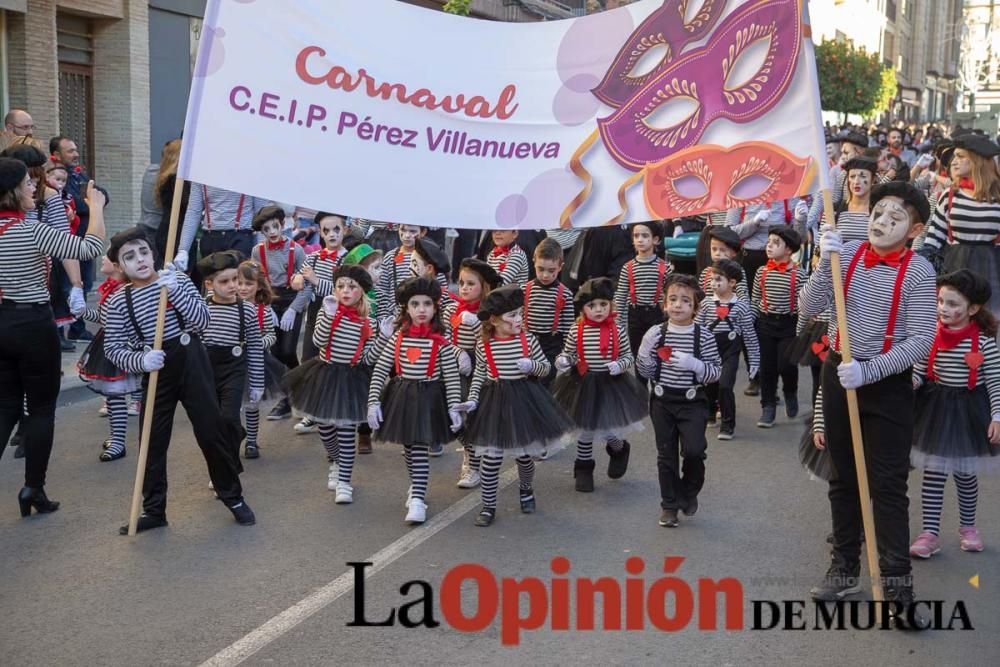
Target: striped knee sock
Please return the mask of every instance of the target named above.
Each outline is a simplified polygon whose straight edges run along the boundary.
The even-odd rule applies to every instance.
[[[960,525],[963,527],[974,527],[975,525],[978,497],[978,477],[974,474],[966,475],[954,472],[953,476],[955,480],[958,495],[960,516]]]
[[[110,434],[110,444],[106,451],[111,455],[117,455],[126,449],[126,438],[128,419],[128,411],[126,399],[124,395],[107,396],[107,403]]]
[[[259,409],[247,407],[244,410],[246,437],[246,444],[256,446],[259,429],[260,414]]]
[[[481,461],[482,457],[474,453],[474,448],[469,445],[465,445],[465,451],[467,463],[470,470],[477,473],[480,471]]]
[[[338,431],[337,427],[331,424],[319,424],[319,430],[321,441],[326,451],[328,463],[339,463],[340,451],[338,437]]]
[[[518,467],[519,479],[519,489],[522,491],[527,491],[532,489],[535,470],[535,463],[533,458],[529,456],[516,457],[516,463]]]
[[[576,459],[582,461],[593,460],[593,435],[589,433],[583,433],[577,443],[577,448]]]
[[[346,484],[350,484],[356,455],[356,426],[352,426],[337,427],[337,437],[339,444],[339,464],[338,481]]]
[[[480,469],[481,481],[481,495],[483,504],[486,508],[495,509],[497,505],[497,495],[499,479],[499,473],[503,459],[502,456],[492,456],[488,454],[482,457]]]
[[[412,487],[412,493],[411,497],[425,501],[429,477],[429,451],[427,446],[414,446],[405,448],[411,453],[409,459],[410,471],[410,479]]]
[[[940,535],[940,522],[943,503],[944,489],[947,478],[947,473],[943,473],[925,470],[923,480],[921,492],[922,508],[922,530],[936,535]]]

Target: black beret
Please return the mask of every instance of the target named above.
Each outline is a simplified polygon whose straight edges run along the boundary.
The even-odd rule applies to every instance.
[[[460,266],[460,270],[468,270],[474,272],[479,275],[483,282],[491,289],[495,289],[502,285],[503,280],[497,271],[486,262],[473,257],[463,260]]]
[[[798,251],[801,245],[801,237],[799,233],[789,225],[773,225],[768,230],[768,235],[778,236],[792,252]]]
[[[501,316],[524,306],[524,296],[520,287],[516,283],[492,290],[481,302],[477,314],[480,321],[486,321],[492,316]]]
[[[848,132],[840,138],[843,143],[849,143],[862,148],[865,148],[869,146],[869,141],[867,135],[859,132]]]
[[[313,225],[319,226],[321,220],[327,217],[340,217],[346,226],[347,220],[347,216],[343,215],[343,214],[324,211],[318,211],[313,219]]]
[[[134,226],[116,234],[111,239],[107,254],[108,258],[114,263],[118,263],[120,249],[127,243],[137,241],[144,241],[152,249],[153,245],[150,241],[145,231],[140,226]]]
[[[585,282],[579,289],[574,298],[574,305],[579,311],[588,303],[595,300],[601,299],[613,301],[615,293],[614,283],[608,277],[592,278]]]
[[[729,227],[722,225],[712,225],[708,231],[710,238],[715,239],[725,244],[737,252],[741,250],[741,244],[740,239],[737,233]]]
[[[930,206],[926,197],[914,186],[908,182],[896,181],[891,181],[886,183],[876,185],[872,190],[870,198],[870,207],[874,208],[877,202],[886,197],[891,196],[901,198],[905,204],[910,204],[917,212],[921,223],[926,223],[930,216]]]
[[[424,261],[433,266],[438,273],[448,274],[450,271],[450,262],[447,255],[442,248],[433,241],[426,238],[418,238],[415,242],[415,251]]]
[[[19,160],[25,164],[28,168],[35,168],[44,166],[47,161],[46,155],[40,149],[33,145],[29,144],[16,144],[7,147],[2,153],[2,156]]]
[[[651,232],[653,237],[664,239],[663,228],[660,222],[656,220],[647,221],[634,223],[629,226],[629,235],[631,235],[635,227],[640,226],[646,226]]]
[[[227,269],[237,269],[242,260],[242,256],[237,250],[226,250],[212,253],[200,259],[197,263],[197,270],[202,277],[207,279],[217,273]]]
[[[261,232],[264,224],[271,220],[277,219],[283,223],[286,216],[285,211],[280,207],[276,205],[269,205],[260,209],[254,216],[252,223],[252,227],[255,232]]]
[[[963,295],[973,305],[985,305],[991,300],[992,290],[988,281],[978,273],[965,269],[960,269],[951,273],[939,276],[936,283],[938,287],[946,286],[951,287]]]
[[[441,299],[441,287],[435,279],[427,277],[409,278],[399,285],[396,291],[396,300],[399,305],[405,307],[413,296],[428,296],[436,303]]]
[[[341,276],[356,281],[363,291],[367,293],[373,289],[373,284],[371,276],[367,270],[356,264],[346,265],[342,265],[333,273],[333,282],[335,286],[337,281]]]
[[[878,170],[878,161],[871,158],[863,156],[858,156],[848,160],[842,169],[846,172],[857,169],[867,170],[873,174],[876,174]]]
[[[0,192],[7,192],[12,191],[20,186],[27,174],[27,166],[21,161],[16,159],[4,157],[0,157]]]
[[[950,139],[943,139],[934,144],[933,150],[934,156],[944,164],[950,163],[953,156],[955,145]]]
[[[1000,147],[986,136],[981,134],[969,133],[953,138],[953,143],[955,148],[960,148],[975,153],[981,157],[990,158],[1000,155]]]

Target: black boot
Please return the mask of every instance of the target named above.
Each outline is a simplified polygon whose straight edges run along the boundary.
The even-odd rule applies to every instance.
[[[158,528],[167,526],[168,523],[165,517],[156,516],[143,513],[138,519],[136,532],[139,533]],[[128,535],[128,525],[120,527],[119,532],[122,535]]]
[[[255,514],[246,502],[242,499],[233,505],[227,507],[231,512],[238,523],[242,525],[253,525],[256,523]]]
[[[489,527],[493,522],[495,517],[496,509],[494,508],[489,508],[484,506],[474,521],[474,525],[478,527]]]
[[[30,487],[24,486],[18,495],[18,499],[21,515],[23,517],[28,517],[31,513],[32,506],[38,514],[56,512],[61,503],[50,501],[47,497],[42,487]]]
[[[579,492],[593,492],[594,488],[593,473],[596,464],[594,460],[583,460],[577,459],[574,463],[575,490]]]
[[[532,489],[521,489],[519,495],[521,512],[527,514],[534,513],[536,508],[535,497]]]
[[[915,599],[912,586],[905,585],[903,586],[886,586],[884,590],[885,604],[890,605],[889,612],[897,629],[907,631],[919,631],[928,629],[931,624],[931,620],[921,613],[918,606],[915,606]]]
[[[618,452],[614,452],[610,443],[606,444],[606,451],[609,457],[609,462],[607,472],[607,476],[612,479],[618,479],[624,476],[627,470],[630,453],[630,444],[626,441],[622,441],[622,447]]]
[[[799,405],[796,393],[784,392],[785,404],[785,410],[787,418],[796,418],[799,412]]]

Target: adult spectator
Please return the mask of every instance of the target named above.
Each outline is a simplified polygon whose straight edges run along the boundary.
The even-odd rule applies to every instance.
[[[157,267],[161,266],[166,255],[170,216],[172,210],[174,193],[177,175],[177,169],[181,145],[181,139],[174,139],[164,146],[155,184],[154,195],[155,201],[161,212],[161,217],[157,225],[155,240],[157,255]],[[178,225],[185,219],[191,190],[191,184],[185,180],[182,191],[182,196],[179,206]],[[180,239],[180,227],[177,228],[174,240],[172,257],[176,260]],[[187,263],[190,259],[189,251],[180,263]]]
[[[32,117],[26,111],[19,109],[12,109],[4,116],[4,128],[2,134],[0,134],[0,150],[5,149],[16,137],[32,137],[35,127]]]
[[[76,236],[83,237],[87,235],[91,210],[86,195],[87,188],[90,178],[83,170],[80,164],[80,154],[75,142],[67,136],[59,135],[49,141],[49,151],[53,159],[67,167],[68,175],[65,191],[73,198],[80,221],[76,231]],[[80,270],[85,298],[91,289],[94,275],[92,260],[80,261]],[[76,320],[70,327],[67,335],[70,340],[88,340],[93,337],[87,331],[84,320]],[[102,205],[106,206],[111,201],[105,189],[97,186],[102,194]]]
[[[269,201],[252,196],[202,184],[192,183],[175,265],[182,271],[187,271],[187,261],[199,227],[203,231],[198,247],[198,254],[190,257],[193,261],[196,256],[205,257],[214,252],[236,249],[244,259],[248,259],[255,244],[255,235],[251,225],[256,212],[268,205]]]
[[[148,238],[154,239],[162,216],[162,211],[159,200],[156,196],[156,185],[161,164],[154,163],[147,166],[142,178],[140,192],[140,217],[137,225],[146,232]],[[163,158],[163,153],[170,142],[166,143],[161,151],[161,163]]]
[[[622,267],[635,255],[629,228],[621,225],[588,227],[579,237],[567,255],[561,277],[562,282],[574,292],[587,280],[598,277],[607,277],[616,283]]]
[[[903,132],[899,129],[893,129],[889,131],[887,138],[888,144],[888,148],[891,154],[901,158],[906,164],[908,168],[912,168],[916,161],[916,153],[910,148],[904,147],[903,138]]]

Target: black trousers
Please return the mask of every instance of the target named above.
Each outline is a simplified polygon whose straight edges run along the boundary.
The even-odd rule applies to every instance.
[[[245,355],[238,357],[232,356],[232,347],[210,346],[206,348],[210,361],[214,380],[214,389],[229,443],[229,449],[241,473],[243,469],[239,455],[240,445],[246,434],[241,417],[241,409],[246,390],[247,376],[247,363]]]
[[[652,326],[660,324],[664,321],[664,316],[662,310],[657,306],[634,306],[628,305],[628,334],[632,355],[636,355],[644,335]]]
[[[39,488],[44,486],[53,443],[55,409],[60,387],[61,357],[59,339],[50,304],[19,304],[5,300],[0,307],[0,458],[15,426],[21,421],[22,441],[25,451],[25,486]],[[25,397],[27,401],[27,414],[23,415]]]
[[[556,333],[536,333],[534,334],[546,358],[552,366],[549,372],[545,377],[539,378],[542,384],[547,388],[556,376],[556,370],[554,365],[555,359],[562,351],[565,340],[564,334],[558,332]]]
[[[740,354],[743,347],[742,342],[742,337],[738,336],[731,341],[728,337],[728,333],[715,334],[716,343],[722,360],[722,373],[719,382],[707,385],[706,390],[710,414],[714,415],[716,408],[721,412],[721,426],[724,430],[733,431],[735,424],[736,406],[734,388],[739,365]]]
[[[303,363],[308,360],[319,355],[319,350],[313,342],[313,337],[315,325],[319,310],[322,305],[322,298],[316,298],[307,308],[304,325],[303,343],[301,361]]]
[[[744,248],[740,253],[739,260],[744,272],[748,293],[752,294],[752,285],[756,277],[757,270],[768,262],[768,260],[765,249],[753,250]]]
[[[668,390],[663,397],[650,396],[650,417],[654,427],[657,450],[657,466],[662,509],[677,510],[686,504],[687,499],[696,497],[704,485],[707,442],[705,436],[707,417],[707,402],[704,394],[700,389],[694,399],[686,399],[682,392],[673,393]]]
[[[881,573],[885,577],[904,577],[910,574],[908,506],[907,487],[914,412],[914,397],[910,369],[858,389],[857,394],[868,479],[872,502]],[[842,359],[832,351],[822,367],[823,410],[826,427],[826,443],[837,477],[828,484],[834,534],[834,554],[851,568],[859,563],[861,545],[862,519],[845,391],[840,384],[836,368]]]
[[[299,312],[296,316],[292,330],[284,331],[278,328],[276,340],[271,349],[272,355],[280,361],[289,369],[296,368],[299,364],[297,353],[298,341],[304,317]],[[275,298],[272,307],[279,321],[298,293],[290,288],[275,288]]]
[[[196,263],[199,257],[205,257],[214,252],[233,249],[239,251],[244,259],[250,259],[255,242],[255,235],[253,230],[203,231],[198,244],[198,255],[189,254],[189,266],[191,270],[191,279],[200,290],[204,278],[197,273]]]
[[[206,462],[210,478],[217,495],[228,507],[236,503],[243,497],[237,465],[230,448],[227,428],[218,405],[210,361],[205,348],[195,335],[186,347],[176,339],[165,342],[163,348],[166,353],[165,366],[159,372],[143,490],[143,511],[153,516],[165,517],[167,494],[167,452],[170,442],[175,410],[178,402],[182,404],[189,419],[198,445]],[[143,379],[143,393],[148,399],[148,373]],[[139,421],[146,418],[143,410]]]
[[[776,395],[779,376],[781,380],[784,393],[793,394],[797,393],[798,377],[798,367],[788,360],[788,348],[796,340],[796,319],[794,315],[770,315],[762,314],[756,319],[755,326],[760,346],[760,385],[762,406],[773,406],[777,404]]]

